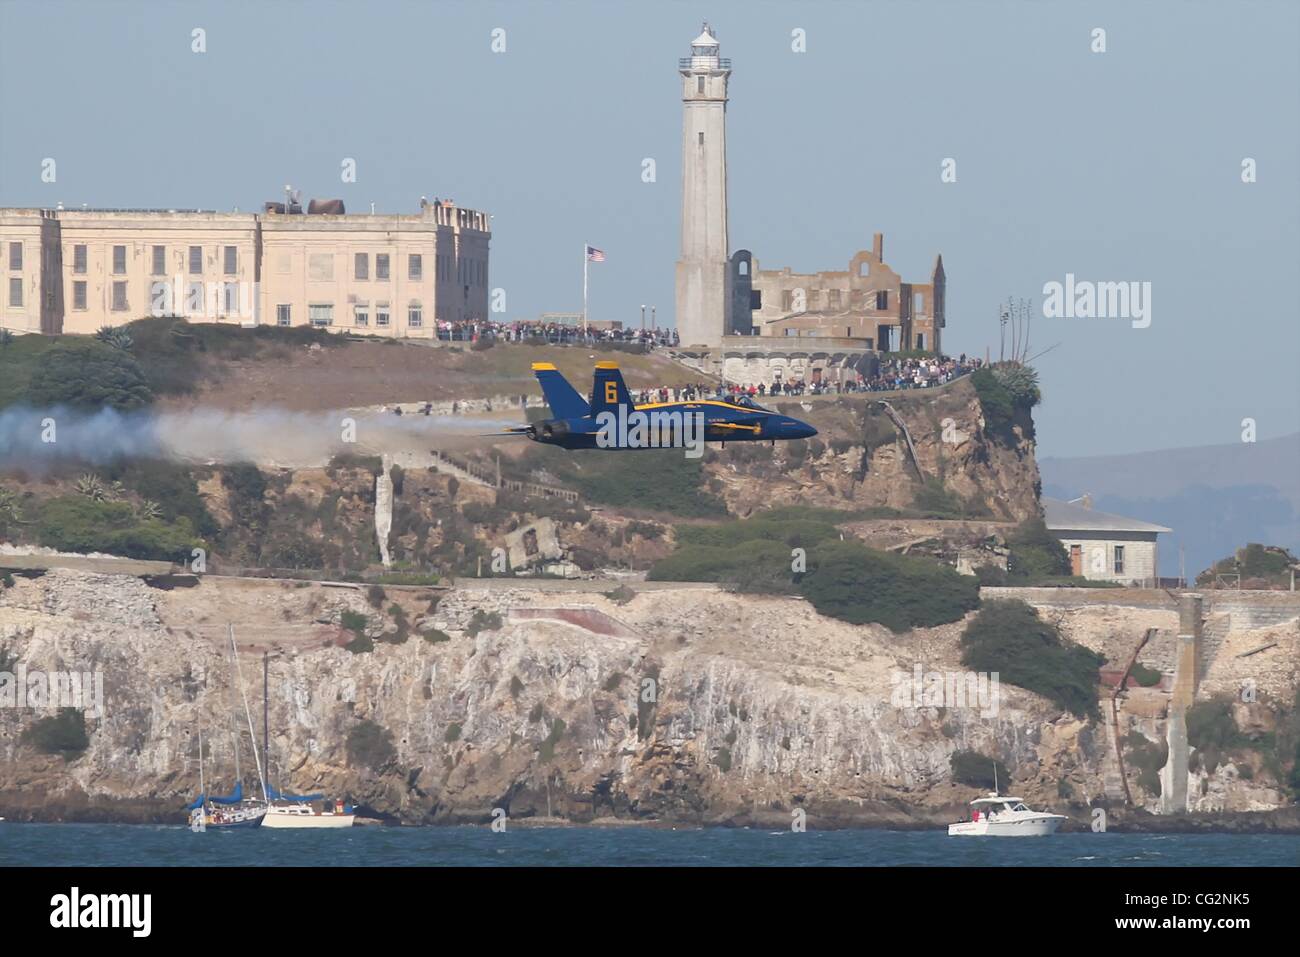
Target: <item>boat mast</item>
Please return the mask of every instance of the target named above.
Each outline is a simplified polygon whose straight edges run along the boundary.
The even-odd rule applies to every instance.
[[[264,803],[268,803],[265,780],[257,750],[255,732],[251,720],[251,712],[248,705],[247,696],[242,681],[242,676],[239,666],[233,630],[233,625],[229,625],[229,635],[235,663],[237,681],[245,712],[251,743]]]
[[[271,776],[270,769],[269,734],[269,699],[268,686],[269,664],[268,653],[264,651],[263,658],[264,700],[263,717],[264,732],[263,739],[263,752],[266,762],[266,776],[269,781]]]
[[[202,725],[200,720],[198,731],[199,753],[200,787],[200,795],[204,804],[207,804],[204,774],[203,749],[203,744]]]

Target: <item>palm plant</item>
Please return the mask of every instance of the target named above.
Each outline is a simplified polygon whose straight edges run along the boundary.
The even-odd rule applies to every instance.
[[[108,491],[99,476],[94,473],[84,473],[76,481],[74,487],[78,493],[96,502],[104,502],[108,496]]]
[[[100,327],[95,334],[96,339],[122,351],[129,351],[133,344],[133,340],[129,332],[123,327],[105,326]]]

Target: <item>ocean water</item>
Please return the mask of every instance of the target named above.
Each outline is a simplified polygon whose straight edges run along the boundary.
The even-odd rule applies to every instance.
[[[1166,866],[1300,866],[1300,835],[1170,834],[1062,834],[1044,838],[949,838],[943,831],[911,832],[860,830],[791,832],[756,829],[701,829],[554,827],[510,827],[498,834],[486,826],[396,828],[371,826],[335,831],[240,829],[194,833],[184,826],[0,823],[0,866],[340,866],[687,866],[1082,866],[1087,867]]]

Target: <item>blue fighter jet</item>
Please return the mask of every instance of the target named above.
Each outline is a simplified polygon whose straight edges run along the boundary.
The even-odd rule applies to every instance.
[[[551,363],[539,362],[532,365],[553,417],[527,426],[507,429],[507,433],[525,435],[531,440],[568,449],[629,449],[702,446],[703,442],[795,440],[816,435],[818,430],[804,422],[759,406],[751,398],[722,396],[687,401],[634,404],[616,362],[598,362],[595,367],[593,386],[589,399],[584,399]]]

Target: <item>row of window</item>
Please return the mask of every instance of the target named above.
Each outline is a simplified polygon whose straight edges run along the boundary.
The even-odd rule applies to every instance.
[[[458,265],[458,282],[473,285],[486,285],[487,277],[486,263],[474,260],[462,260]],[[151,275],[166,276],[166,245],[151,245]],[[113,245],[112,250],[112,274],[123,275],[127,273],[127,245]],[[203,271],[203,246],[189,246],[187,266],[189,275],[201,275]],[[238,275],[238,248],[234,246],[223,246],[223,270],[225,275]],[[370,254],[362,252],[354,255],[354,279],[359,280],[370,280]],[[82,275],[87,273],[87,245],[76,243],[73,247],[73,274]],[[390,255],[378,253],[373,255],[375,280],[388,280],[390,276]],[[21,271],[23,267],[23,242],[9,242],[9,270]],[[423,258],[421,254],[408,254],[408,280],[422,281]],[[451,256],[437,256],[438,280],[451,281]]]
[[[457,278],[460,283],[471,285],[486,285],[487,279],[486,263],[475,260],[462,260],[458,263]],[[363,252],[354,253],[354,279],[360,281],[368,281],[370,277],[370,260],[371,254]],[[375,253],[374,258],[374,278],[381,281],[390,279],[390,258],[389,254]],[[408,279],[414,281],[422,281],[422,254],[408,254]],[[452,256],[436,256],[437,278],[441,281],[450,281]]]
[[[868,301],[874,301],[874,310],[885,310],[889,308],[889,291],[881,290],[874,293],[855,291],[851,292],[852,308],[867,308]],[[826,290],[828,300],[827,309],[842,309],[842,291],[838,289]],[[805,308],[811,310],[817,307],[822,290],[811,289],[805,292]],[[794,307],[794,294],[792,290],[783,290],[782,295],[782,306],[785,311],[791,311]],[[755,290],[760,296],[757,308],[761,308],[761,291]]]
[[[318,327],[328,327],[334,324],[334,304],[308,304],[308,318],[311,325]],[[423,328],[423,310],[421,302],[412,302],[407,308],[407,325],[411,328]],[[374,310],[375,326],[381,328],[391,327],[391,307],[385,303],[375,304]],[[370,327],[370,304],[356,304],[353,308],[353,324],[358,327]],[[276,321],[278,326],[292,326],[292,308],[290,304],[279,304],[276,308]]]

